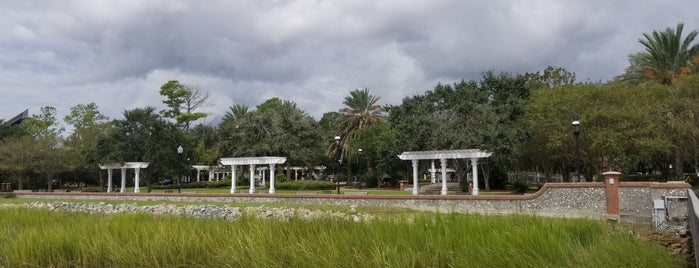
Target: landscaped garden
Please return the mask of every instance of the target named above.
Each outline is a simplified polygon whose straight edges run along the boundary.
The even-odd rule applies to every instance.
[[[358,221],[326,217],[306,220],[296,216],[285,220],[267,219],[245,213],[235,220],[205,219],[167,215],[158,216],[138,213],[94,214],[8,207],[0,209],[0,266],[9,267],[311,267],[684,267],[682,257],[670,255],[664,248],[649,241],[640,240],[620,224],[581,219],[559,219],[520,215],[488,216],[457,214],[442,214],[415,212],[385,215]]]

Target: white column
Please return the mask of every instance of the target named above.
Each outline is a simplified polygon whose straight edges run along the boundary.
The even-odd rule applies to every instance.
[[[269,164],[270,176],[270,185],[269,192],[270,194],[274,194],[276,190],[275,189],[275,176],[274,172],[275,164]]]
[[[125,192],[126,184],[126,168],[121,168],[121,185],[120,192],[123,193]]]
[[[197,168],[197,182],[201,181],[200,180],[200,170],[201,169]]]
[[[249,193],[254,193],[255,191],[255,185],[254,172],[255,166],[254,164],[250,164],[250,184]]]
[[[213,180],[214,172],[212,167],[209,167],[208,172],[208,181],[212,181]]]
[[[135,178],[134,193],[139,193],[140,191],[139,178],[140,172],[140,168],[135,168]]]
[[[447,187],[446,178],[445,180],[447,173],[447,159],[443,158],[441,159],[440,159],[442,175],[442,182],[441,195],[447,195]]]
[[[298,169],[294,169],[295,180],[298,180]]]
[[[434,160],[432,160],[431,165],[431,171],[430,169],[431,177],[431,183],[436,183],[436,173],[435,164]]]
[[[231,188],[230,193],[235,193],[236,191],[236,165],[232,165],[231,168],[232,179],[231,184]]]
[[[476,158],[472,158],[471,160],[472,166],[472,170],[473,176],[472,181],[473,179],[473,187],[472,191],[473,191],[472,195],[479,195],[478,180],[478,172],[477,165],[478,159]]]
[[[263,169],[264,168],[259,168],[259,175],[261,179],[263,187],[264,185],[265,187],[266,183],[265,173]]]
[[[412,161],[413,173],[413,189],[412,193],[413,195],[417,195],[419,194],[418,187],[418,161],[417,159],[413,159]]]
[[[108,183],[107,192],[112,192],[113,188],[112,190],[112,170],[110,167],[108,170]]]

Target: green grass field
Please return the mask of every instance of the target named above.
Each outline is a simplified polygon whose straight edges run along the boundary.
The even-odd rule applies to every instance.
[[[580,219],[559,219],[517,215],[501,216],[485,216],[458,214],[414,213],[397,217],[387,217],[371,222],[359,222],[325,219],[309,221],[294,219],[287,222],[246,217],[236,221],[204,220],[181,217],[133,214],[90,215],[79,213],[55,212],[14,208],[2,208],[0,214],[0,266],[5,267],[684,267],[684,262],[678,257],[670,256],[665,249],[652,243],[638,240],[611,223]]]

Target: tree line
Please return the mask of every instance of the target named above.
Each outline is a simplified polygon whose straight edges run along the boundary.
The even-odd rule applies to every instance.
[[[395,157],[404,151],[463,149],[479,149],[492,152],[493,156],[480,164],[481,182],[487,188],[500,188],[523,172],[538,171],[548,180],[558,173],[568,180],[573,180],[572,174],[580,173],[585,180],[591,181],[601,172],[613,170],[625,173],[656,174],[674,178],[686,172],[699,172],[699,153],[696,149],[699,135],[699,46],[692,43],[698,32],[694,31],[683,37],[683,24],[645,35],[639,41],[646,50],[629,56],[629,66],[624,74],[606,82],[577,82],[575,74],[559,67],[549,67],[542,71],[522,74],[486,71],[479,80],[465,80],[450,84],[439,84],[424,93],[405,97],[400,104],[380,104],[380,98],[366,89],[351,90],[337,111],[326,112],[318,121],[297,107],[293,101],[271,98],[253,108],[239,104],[230,107],[218,125],[194,124],[208,114],[198,111],[207,105],[209,93],[201,88],[172,80],[162,85],[160,93],[167,108],[159,111],[151,106],[124,111],[122,119],[108,119],[94,103],[75,105],[62,120],[73,129],[69,134],[61,128],[54,107],[45,107],[15,127],[0,123],[0,179],[21,188],[51,188],[66,183],[84,183],[103,186],[104,174],[97,168],[100,163],[136,161],[152,162],[143,177],[147,187],[165,177],[173,177],[193,164],[216,165],[219,157],[268,156],[287,156],[287,166],[339,168],[343,180],[361,180],[373,187],[410,177],[409,163],[402,162]],[[448,164],[456,170],[456,177],[464,178],[469,169],[465,161],[453,160]],[[572,133],[571,121],[580,121],[579,137]],[[186,148],[182,156],[175,153],[179,145]],[[422,163],[420,170],[424,173],[430,163]],[[292,178],[289,167],[285,177]]]

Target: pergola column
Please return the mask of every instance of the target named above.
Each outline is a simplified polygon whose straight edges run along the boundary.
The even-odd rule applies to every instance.
[[[200,169],[197,169],[197,182],[201,181],[200,180]]]
[[[255,166],[254,164],[250,164],[250,184],[249,193],[255,193],[255,180],[254,178]]]
[[[208,173],[208,181],[212,181],[213,179],[214,173],[213,168],[209,168]]]
[[[447,169],[447,159],[445,158],[441,158],[440,161],[441,165],[442,181],[441,195],[447,195],[447,185],[446,181]]]
[[[413,189],[412,193],[413,195],[417,195],[419,194],[418,187],[418,161],[417,159],[413,159],[412,161],[413,175]]]
[[[140,168],[135,168],[135,178],[134,193],[139,193],[140,191],[139,177],[140,173]]]
[[[266,185],[266,173],[263,168],[260,168],[260,176],[262,180],[262,184],[263,186]]]
[[[107,192],[112,192],[113,188],[112,190],[112,170],[111,168],[107,170],[108,172],[108,183]]]
[[[431,162],[430,176],[431,174],[431,183],[436,183],[436,174],[435,163],[433,159]]]
[[[471,158],[473,178],[473,190],[472,195],[479,195],[478,178],[478,167],[477,169],[478,158]]]
[[[123,193],[125,192],[126,184],[126,168],[121,168],[121,185],[120,192]]]
[[[270,176],[270,185],[269,192],[270,194],[274,194],[276,190],[275,189],[275,176],[274,172],[275,164],[269,164]]]
[[[236,165],[231,165],[231,175],[232,173],[231,188],[230,193],[235,193],[236,191],[236,179],[237,181],[236,174]]]

